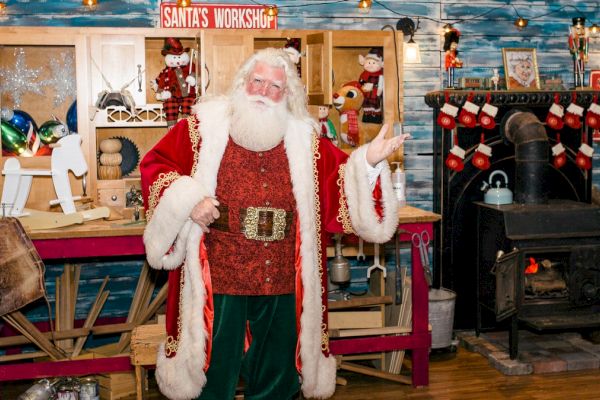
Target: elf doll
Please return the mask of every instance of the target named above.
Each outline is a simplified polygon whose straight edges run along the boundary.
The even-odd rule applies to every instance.
[[[360,75],[359,82],[364,95],[363,108],[363,114],[362,121],[366,123],[382,123],[383,119],[382,114],[384,78],[383,73],[383,57],[381,48],[372,48],[366,56],[359,55],[359,63],[363,66],[364,70]]]
[[[189,48],[184,49],[179,39],[175,38],[166,38],[161,53],[165,58],[166,67],[162,70],[157,78],[152,82],[152,86],[156,93],[157,100],[164,102],[163,109],[166,115],[167,126],[170,127],[176,123],[180,112],[184,116],[190,115],[191,107],[194,103],[196,99],[196,93],[195,64],[190,62]]]
[[[337,147],[338,145],[337,133],[334,125],[329,117],[330,106],[320,105],[318,108],[318,117],[319,125],[320,129],[319,134],[320,137],[324,137],[330,139]]]

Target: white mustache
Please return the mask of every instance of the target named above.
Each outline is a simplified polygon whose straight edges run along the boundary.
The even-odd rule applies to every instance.
[[[266,97],[259,95],[247,95],[247,99],[252,102],[261,102],[270,107],[274,107],[277,103]]]

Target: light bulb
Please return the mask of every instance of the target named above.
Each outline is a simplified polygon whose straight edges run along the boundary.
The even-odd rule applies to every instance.
[[[178,7],[182,7],[184,8],[189,6],[191,2],[191,0],[177,0],[177,5]]]
[[[453,28],[452,24],[450,24],[448,23],[443,26],[444,33],[449,33]]]
[[[514,24],[516,26],[519,31],[525,28],[528,24],[528,20],[521,17],[518,17]]]
[[[405,43],[404,48],[404,64],[421,64],[421,59],[420,48],[418,44],[411,38],[408,43]]]
[[[358,6],[358,11],[361,13],[365,14],[369,13],[371,8],[372,0],[360,0]]]
[[[598,34],[600,31],[600,27],[596,24],[594,23],[589,29],[592,34]]]
[[[268,5],[270,6],[266,6],[263,10],[264,14],[269,17],[274,17],[278,15],[278,9],[276,5]]]

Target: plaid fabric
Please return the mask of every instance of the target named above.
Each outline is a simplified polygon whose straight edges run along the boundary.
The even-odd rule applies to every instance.
[[[163,110],[165,113],[167,121],[176,121],[180,112],[189,115],[191,112],[191,107],[195,101],[195,97],[172,97],[164,102],[163,106]]]

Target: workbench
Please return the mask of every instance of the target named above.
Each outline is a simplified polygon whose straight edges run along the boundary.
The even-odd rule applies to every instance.
[[[126,221],[91,221],[79,226],[28,232],[42,259],[48,260],[77,259],[145,255],[142,237],[144,224],[128,225]],[[385,336],[335,339],[330,342],[331,354],[349,354],[379,352],[407,349],[412,350],[412,363],[413,367],[412,382],[414,386],[424,386],[428,384],[428,355],[431,342],[431,335],[428,329],[428,291],[418,250],[413,247],[411,252],[412,266],[412,332],[404,336]],[[53,376],[66,376],[116,372],[132,370],[129,356],[112,357],[88,359],[8,364],[0,365],[0,381],[10,381],[26,379],[36,379]],[[401,241],[411,241],[412,233],[420,233],[426,231],[433,237],[433,223],[440,219],[439,215],[409,206],[400,208],[399,217],[399,233]]]
[[[412,288],[412,329],[410,333],[399,336],[392,335],[333,339],[330,340],[330,350],[332,354],[339,355],[382,352],[398,350],[412,350],[412,385],[415,387],[428,385],[429,381],[428,367],[431,338],[428,321],[428,294],[429,288],[425,279],[423,267],[418,248],[411,246]],[[442,218],[437,214],[409,206],[400,208],[398,232],[400,241],[412,242],[412,234],[425,231],[433,238],[433,224]]]
[[[28,232],[40,256],[44,261],[74,259],[89,259],[101,257],[144,256],[145,252],[142,237],[144,224],[126,225],[130,222],[125,220],[109,221],[100,220],[87,222],[81,225],[55,229],[34,231]],[[129,356],[118,356],[116,357],[104,357],[89,359],[0,364],[0,381],[11,381],[27,379],[36,379],[55,376],[67,376],[117,372],[133,370]]]

